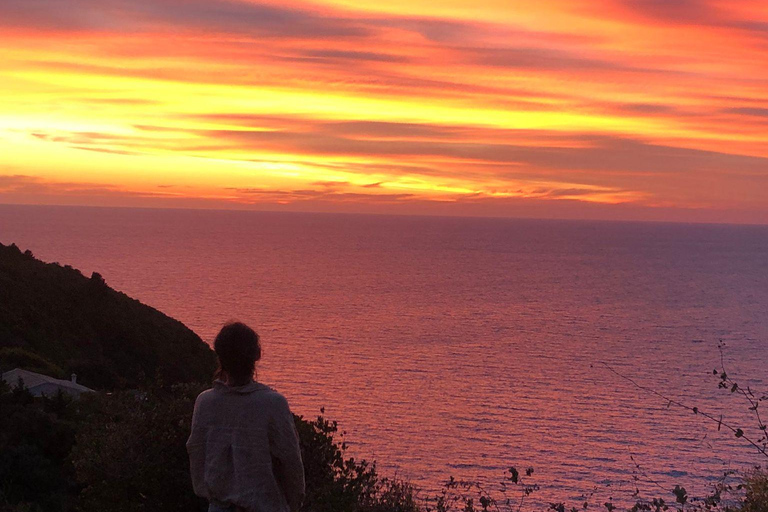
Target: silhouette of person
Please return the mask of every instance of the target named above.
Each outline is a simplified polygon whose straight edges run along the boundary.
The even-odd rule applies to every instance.
[[[207,499],[210,503],[209,512],[294,512],[300,508],[305,492],[304,473],[298,438],[293,417],[286,400],[280,393],[254,380],[255,364],[261,357],[260,338],[256,332],[243,323],[235,322],[224,326],[215,339],[214,350],[218,358],[219,365],[212,388],[201,393],[195,403],[190,436],[187,443],[193,487],[196,494]]]

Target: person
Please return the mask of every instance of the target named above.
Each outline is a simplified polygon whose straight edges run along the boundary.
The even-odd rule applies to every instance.
[[[218,358],[219,365],[212,388],[201,393],[196,400],[187,447],[194,493],[209,500],[209,512],[295,512],[300,508],[305,492],[304,472],[299,443],[293,417],[286,400],[282,395],[269,387],[254,380],[256,362],[261,358],[261,346],[258,334],[245,324],[236,322],[224,326],[215,339],[214,350]]]

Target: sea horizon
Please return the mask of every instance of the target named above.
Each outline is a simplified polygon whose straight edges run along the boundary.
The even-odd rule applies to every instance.
[[[153,211],[187,211],[261,213],[268,214],[272,213],[306,215],[393,217],[436,218],[507,220],[568,222],[581,223],[614,223],[662,225],[699,226],[768,227],[768,222],[753,221],[737,222],[724,221],[720,222],[693,220],[689,221],[658,219],[637,219],[574,217],[543,217],[476,215],[459,213],[455,214],[401,213],[396,211],[382,212],[305,210],[237,208],[207,207],[157,206],[110,205],[88,204],[50,204],[28,203],[0,203],[0,208],[6,207],[55,208],[113,209],[124,210]]]

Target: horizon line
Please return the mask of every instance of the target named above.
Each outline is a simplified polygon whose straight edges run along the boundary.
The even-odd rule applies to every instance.
[[[308,215],[363,216],[382,217],[427,218],[446,219],[480,219],[491,220],[560,222],[632,224],[657,224],[676,225],[752,227],[768,227],[768,222],[730,222],[696,221],[640,219],[581,218],[565,217],[507,216],[425,213],[384,212],[301,210],[204,207],[162,206],[102,205],[77,204],[23,203],[6,203],[0,202],[0,208],[7,207],[22,207],[86,209],[162,211],[187,211],[252,213],[261,214],[266,213]]]

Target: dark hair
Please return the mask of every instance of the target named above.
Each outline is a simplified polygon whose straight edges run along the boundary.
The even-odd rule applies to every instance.
[[[223,326],[214,341],[214,350],[218,358],[219,366],[214,376],[218,379],[226,375],[231,385],[238,386],[244,385],[252,380],[255,370],[255,364],[261,357],[261,351],[260,338],[255,331],[243,323],[239,322],[232,322]]]

